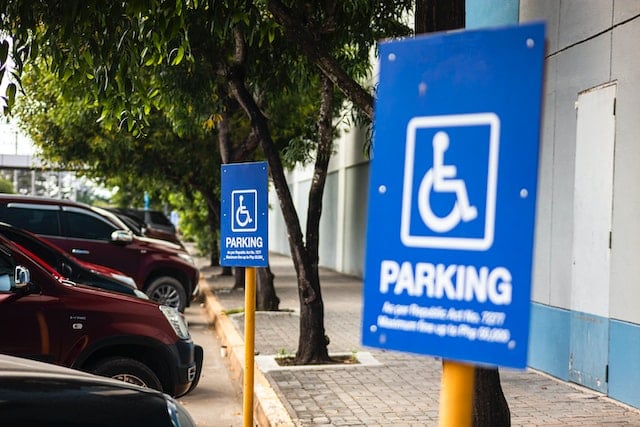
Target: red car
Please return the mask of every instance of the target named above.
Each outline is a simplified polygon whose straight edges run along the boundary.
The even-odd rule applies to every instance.
[[[182,247],[167,241],[137,236],[114,214],[105,210],[67,200],[4,194],[0,194],[0,221],[28,230],[53,243],[67,252],[82,260],[115,268],[133,278],[141,290],[153,300],[176,308],[183,312],[198,292],[199,271],[187,251]]]
[[[63,278],[50,266],[33,254],[0,235],[0,325],[0,353],[40,360],[89,372],[160,390],[173,396],[181,396],[197,385],[202,365],[202,348],[192,342],[184,316],[175,309],[147,300],[79,285]]]
[[[53,244],[23,229],[17,228],[5,223],[0,222],[0,234],[21,246],[55,269],[57,273],[69,280],[82,284],[147,299],[149,297],[138,289],[134,280],[120,271],[104,266],[83,261],[65,252]]]

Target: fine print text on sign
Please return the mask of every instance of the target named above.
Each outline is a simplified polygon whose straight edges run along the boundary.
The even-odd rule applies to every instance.
[[[531,278],[544,44],[544,24],[531,24],[509,28],[457,32],[383,43],[380,47],[380,79],[374,124],[374,157],[371,164],[362,333],[364,345],[437,356],[452,360],[520,368],[525,367],[528,339]]]
[[[223,165],[221,169],[222,176],[221,213],[221,265],[230,266],[268,266],[268,207],[267,166],[266,162],[257,162]]]

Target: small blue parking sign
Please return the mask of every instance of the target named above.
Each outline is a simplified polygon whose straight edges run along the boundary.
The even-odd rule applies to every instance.
[[[221,165],[221,172],[221,250],[220,265],[227,266],[264,267],[268,265],[268,174],[266,162],[255,162]]]
[[[363,345],[436,356],[464,362],[521,368],[526,366],[528,339],[533,243],[537,180],[544,41],[544,24],[535,23],[515,27],[446,33],[380,44],[380,78],[374,123],[374,138],[369,195],[362,335]]]

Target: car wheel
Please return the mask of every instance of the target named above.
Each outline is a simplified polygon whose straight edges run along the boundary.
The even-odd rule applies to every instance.
[[[172,277],[167,276],[163,276],[152,281],[147,288],[145,292],[151,300],[177,309],[181,312],[184,312],[186,305],[186,293],[180,281]]]
[[[131,384],[156,389],[162,392],[162,386],[158,378],[153,371],[144,364],[134,359],[123,357],[115,357],[102,360],[92,366],[90,371],[95,374],[119,380]]]

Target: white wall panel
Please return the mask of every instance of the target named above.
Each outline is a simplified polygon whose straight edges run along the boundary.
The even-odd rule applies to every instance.
[[[323,204],[319,232],[319,264],[336,270],[338,266],[337,256],[338,252],[336,249],[342,237],[338,235],[338,213],[339,203],[338,172],[334,172],[327,175],[323,197]]]
[[[611,307],[611,317],[618,319],[640,324],[640,58],[638,44],[640,40],[640,17],[635,20],[616,28],[613,35],[612,64],[612,78],[618,81],[618,93],[616,113],[616,140],[614,190],[612,258],[611,263],[612,274]],[[628,2],[637,5],[639,2]]]
[[[636,17],[640,14],[640,0],[614,0],[614,25],[618,24],[631,18]]]
[[[551,305],[563,308],[570,308],[571,258],[573,235],[573,195],[576,128],[576,118],[575,103],[580,92],[610,81],[610,54],[611,36],[609,32],[580,44],[557,55],[556,101],[555,134],[553,174],[552,218],[551,273]]]
[[[550,270],[551,266],[552,218],[553,207],[552,202],[553,191],[554,159],[555,117],[556,90],[555,86],[557,62],[555,58],[549,58],[545,63],[545,83],[544,81],[541,139],[536,217],[532,296],[532,300],[544,304],[550,304],[550,292],[551,281]]]
[[[607,318],[609,313],[610,275],[610,256],[609,239],[611,228],[615,121],[614,108],[616,84],[609,84],[580,94],[578,100],[578,111],[576,136],[573,251],[572,264],[572,310],[592,314]]]
[[[563,0],[559,2],[561,7],[560,13],[559,28],[558,48],[563,49],[594,36],[611,27],[613,16],[613,0]]]
[[[343,249],[344,262],[342,271],[348,274],[364,277],[364,264],[365,242],[367,210],[370,163],[362,163],[346,169],[345,211],[350,213],[345,219]]]

